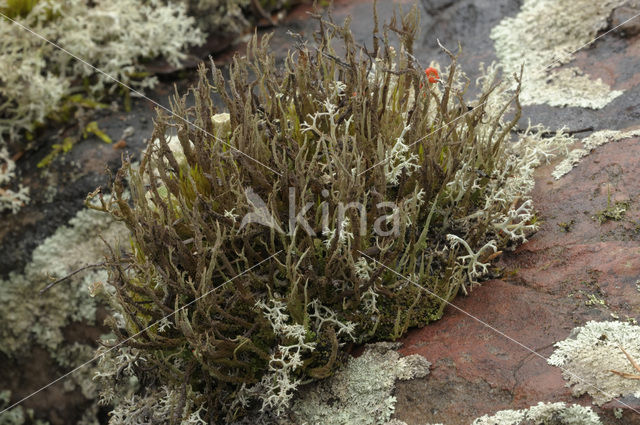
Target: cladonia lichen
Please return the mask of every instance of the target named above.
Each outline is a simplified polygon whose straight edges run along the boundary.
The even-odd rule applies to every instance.
[[[601,108],[623,93],[618,90],[613,90],[599,79],[595,80],[576,67],[559,67],[571,62],[573,58],[571,53],[593,40],[600,30],[607,26],[607,20],[614,8],[623,4],[624,0],[593,1],[589,0],[525,0],[519,13],[514,17],[506,17],[492,30],[491,37],[494,41],[497,55],[507,74],[517,73],[524,61],[525,71],[523,78],[521,98],[523,105],[538,104],[548,104],[552,106],[573,106],[596,109]]]
[[[34,413],[33,409],[25,408],[22,406],[16,406],[2,414],[0,424],[5,425],[22,425],[26,423],[33,425],[49,425],[49,422],[38,419],[34,419]],[[8,390],[0,390],[0,410],[5,409],[10,403],[12,393]]]
[[[586,393],[591,395],[595,404],[601,405],[621,396],[633,396],[640,399],[640,381],[623,377],[611,371],[633,374],[639,373],[632,366],[623,349],[634,359],[640,359],[640,326],[622,322],[601,322],[591,321],[583,326],[575,329],[569,338],[555,344],[556,349],[549,359],[547,363],[563,368],[563,376],[573,388],[573,395],[578,396]]]
[[[562,402],[554,403],[545,403],[541,402],[536,405],[526,409],[518,410],[506,410],[500,411],[491,416],[486,415],[476,419],[472,422],[472,425],[523,425],[527,424],[536,425],[552,424],[557,425],[603,425],[598,416],[591,408],[578,405],[568,405]]]
[[[37,294],[53,279],[62,277],[79,268],[103,260],[106,246],[99,236],[114,244],[120,236],[126,237],[126,230],[123,225],[93,211],[81,210],[66,226],[62,226],[33,251],[32,258],[22,273],[12,272],[7,279],[0,281],[0,316],[3,320],[3,325],[0,329],[0,351],[10,356],[19,354],[22,349],[28,349],[28,344],[33,341],[51,350],[57,348],[63,341],[61,328],[72,322],[91,322],[95,321],[96,303],[89,293],[89,284],[107,281],[107,272],[103,270],[92,270],[74,277],[57,285],[42,295]]]
[[[422,356],[416,355],[401,357],[394,349],[398,344],[384,343],[368,345],[364,353],[356,358],[352,358],[332,377],[302,391],[300,396],[294,403],[292,412],[298,424],[307,424],[340,425],[344,424],[359,425],[382,425],[389,421],[394,411],[396,399],[393,395],[396,380],[406,380],[423,377],[429,374],[430,363]]]

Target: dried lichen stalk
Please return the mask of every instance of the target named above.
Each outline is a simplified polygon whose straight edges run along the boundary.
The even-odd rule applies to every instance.
[[[495,83],[496,68],[490,68],[482,79],[478,107],[470,112],[463,95],[467,83],[455,60],[434,79],[411,55],[419,19],[416,7],[402,19],[393,19],[382,34],[376,28],[370,53],[355,43],[348,26],[322,20],[315,45],[301,40],[282,65],[277,65],[268,49],[268,38],[250,43],[246,57],[235,57],[228,80],[213,66],[212,78],[202,66],[198,85],[189,92],[196,101],[188,108],[186,97],[173,102],[174,113],[196,124],[191,126],[163,114],[158,117],[151,145],[138,168],[126,162],[115,179],[112,202],[93,207],[110,212],[130,228],[133,255],[112,261],[111,282],[116,291],[113,300],[122,320],[110,322],[118,340],[141,353],[140,379],[153,383],[144,390],[174,394],[171,423],[191,416],[195,410],[208,422],[235,420],[253,408],[268,414],[283,415],[300,382],[328,377],[343,360],[342,349],[347,343],[399,338],[409,327],[422,326],[440,317],[446,301],[477,283],[498,251],[521,242],[536,228],[532,202],[526,197],[533,184],[532,169],[554,150],[529,134],[517,143],[508,143],[510,130],[519,117],[518,97]],[[214,108],[213,96],[221,96],[229,117]],[[401,46],[393,50],[388,39],[398,34]],[[517,114],[507,123],[502,119],[512,106]],[[165,135],[175,129],[179,147]],[[124,189],[124,177],[128,177],[130,196]]]

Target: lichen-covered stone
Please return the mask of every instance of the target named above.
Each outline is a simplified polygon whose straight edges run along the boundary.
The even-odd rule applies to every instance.
[[[548,104],[552,106],[575,106],[596,109],[600,109],[620,95],[622,91],[612,89],[599,79],[595,81],[577,67],[558,67],[571,62],[573,52],[593,40],[599,31],[607,27],[608,19],[613,9],[623,4],[625,0],[607,0],[603,1],[581,0],[525,0],[518,16],[505,18],[492,30],[491,37],[495,43],[496,52],[507,74],[518,73],[522,64],[525,64],[521,101],[523,105],[538,104]]]
[[[505,410],[498,412],[492,416],[486,415],[473,421],[472,425],[576,425],[602,425],[598,415],[589,407],[585,407],[578,405],[568,405],[562,402],[556,403],[546,403],[540,402],[540,403],[527,409],[517,410]]]
[[[104,241],[116,245],[119,238],[126,237],[126,230],[122,224],[94,211],[82,210],[67,225],[61,227],[34,250],[31,261],[22,273],[12,272],[6,280],[0,280],[0,316],[2,323],[0,330],[0,352],[35,376],[41,376],[34,371],[47,365],[35,364],[21,365],[22,358],[29,356],[35,346],[44,347],[59,370],[69,370],[91,359],[94,355],[95,348],[83,343],[65,341],[63,330],[68,326],[94,326],[96,319],[96,314],[99,304],[90,294],[90,286],[107,280],[107,272],[103,270],[91,270],[74,275],[66,281],[59,283],[43,294],[38,294],[52,279],[62,277],[83,266],[103,261],[106,247]],[[59,383],[61,391],[80,391],[87,400],[97,398],[96,386],[93,380],[94,367],[88,365]],[[34,411],[18,406],[0,417],[0,423],[22,424],[21,420],[34,415]],[[10,405],[8,388],[17,388],[21,382],[0,382],[0,390],[5,390],[7,395],[5,406]],[[88,409],[81,423],[90,425],[96,418],[97,410]],[[43,380],[37,384],[43,386],[49,383],[50,369],[41,373]]]
[[[570,151],[565,159],[562,160],[555,168],[551,175],[557,180],[566,174],[594,149],[597,147],[610,142],[614,142],[633,137],[640,137],[640,129],[636,130],[623,131],[611,130],[604,130],[595,132],[581,140],[582,147],[576,148]]]
[[[346,365],[332,377],[314,386],[302,391],[300,398],[293,404],[292,413],[298,423],[312,425],[340,425],[344,424],[359,425],[382,425],[388,423],[394,410],[395,402],[393,391],[396,380],[405,380],[424,377],[429,374],[430,363],[420,355],[401,357],[394,349],[398,344],[379,343],[367,346],[364,353],[356,358],[350,358]]]
[[[183,5],[152,0],[141,2],[133,0],[99,1],[75,0],[36,1],[31,10],[23,16],[17,15],[14,19],[40,36],[36,37],[23,28],[5,19],[0,20],[0,135],[15,138],[23,130],[31,130],[36,122],[42,122],[73,95],[77,93],[77,82],[86,79],[87,96],[100,96],[105,94],[105,90],[113,87],[113,78],[128,85],[142,88],[152,86],[156,81],[153,77],[139,78],[140,74],[144,75],[143,60],[162,57],[177,68],[186,55],[185,50],[204,41],[202,32],[196,27],[194,19],[188,16]],[[100,72],[71,57],[69,52],[98,68]],[[59,44],[66,52],[46,42]]]
[[[90,295],[88,285],[98,282],[104,282],[107,278],[107,272],[103,270],[89,270],[55,286],[43,294],[37,293],[53,279],[62,277],[81,267],[103,261],[106,247],[99,234],[107,241],[115,244],[119,237],[126,236],[126,230],[123,225],[94,211],[82,210],[70,221],[68,226],[63,226],[34,250],[31,261],[25,268],[23,273],[12,272],[7,280],[0,281],[0,316],[4,322],[0,330],[0,351],[9,356],[18,356],[33,343],[37,343],[50,350],[57,349],[63,341],[62,328],[72,322],[94,323],[97,303]]]
[[[640,326],[624,322],[601,322],[591,321],[582,326],[574,329],[571,337],[555,344],[556,350],[548,359],[548,363],[562,368],[564,377],[573,388],[574,395],[579,396],[586,393],[592,397],[594,404],[601,405],[621,396],[633,396],[640,399],[640,380],[628,379],[611,372],[614,370],[625,373],[638,374],[621,348],[627,352],[633,359],[640,359]]]

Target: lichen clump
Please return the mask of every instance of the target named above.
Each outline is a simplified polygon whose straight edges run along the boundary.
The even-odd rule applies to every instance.
[[[186,47],[203,43],[203,34],[195,25],[194,19],[188,16],[183,6],[154,0],[143,1],[129,0],[90,1],[86,0],[42,0],[38,1],[15,1],[5,5],[0,1],[0,11],[35,32],[37,36],[4,18],[0,18],[0,149],[3,143],[2,138],[15,138],[22,130],[32,130],[35,124],[44,122],[46,118],[76,96],[83,83],[86,97],[98,97],[118,87],[110,77],[139,89],[152,86],[157,80],[144,72],[143,61],[160,57],[177,66],[184,57]],[[101,73],[70,56],[69,52],[102,71]],[[58,44],[65,52],[46,41]]]
[[[298,423],[333,425],[351,424],[356,425],[386,425],[395,409],[396,398],[392,394],[396,380],[406,380],[428,376],[430,364],[424,357],[415,354],[401,358],[395,349],[400,344],[384,343],[368,345],[364,353],[356,358],[352,358],[332,377],[311,388],[303,390],[301,396],[295,403],[292,409],[292,413]]]
[[[633,396],[640,399],[640,381],[626,378],[615,373],[611,370],[632,374],[638,374],[625,354],[625,350],[633,359],[640,359],[640,326],[622,322],[601,322],[591,321],[582,326],[575,329],[570,337],[555,344],[556,349],[549,359],[547,363],[563,368],[563,376],[573,388],[573,393],[576,397],[586,393],[593,397],[594,404],[602,405],[618,397]]]
[[[251,27],[262,19],[267,24],[274,23],[272,16],[274,12],[289,9],[303,0],[177,0],[184,3],[190,16],[195,18],[199,28],[209,34],[215,35],[216,39],[222,42],[222,48],[228,40],[236,41],[246,34]]]
[[[562,66],[573,61],[573,52],[591,42],[599,32],[607,27],[609,17],[613,9],[624,4],[626,0],[608,0],[595,2],[591,0],[525,0],[519,13],[513,17],[506,17],[491,32],[498,58],[508,72],[515,72],[524,62],[525,68],[521,98],[523,105],[538,104],[547,104],[553,106],[574,106],[595,109],[601,109],[623,93],[613,89],[600,79],[594,79],[578,67]]]
[[[562,402],[556,403],[548,403],[540,402],[536,406],[532,406],[526,409],[516,410],[506,410],[500,411],[491,416],[487,415],[481,417],[474,420],[472,425],[527,425],[531,424],[540,425],[552,424],[563,425],[603,425],[599,417],[590,407],[586,407],[579,405],[568,405]]]
[[[105,282],[108,277],[107,271],[93,269],[81,274],[74,275],[67,281],[54,287],[41,296],[36,295],[55,279],[66,275],[81,267],[102,261],[106,250],[105,242],[116,244],[119,238],[126,238],[127,232],[122,223],[116,222],[109,217],[94,211],[82,209],[66,226],[62,226],[33,251],[31,260],[22,272],[11,272],[6,279],[0,279],[0,314],[4,325],[0,329],[0,352],[10,357],[22,357],[30,350],[30,345],[36,343],[51,352],[59,351],[64,342],[63,328],[73,322],[94,323],[98,304],[90,295],[90,286],[97,282]]]
[[[95,348],[87,344],[69,341],[67,331],[73,330],[81,332],[95,325],[98,310],[105,305],[92,297],[91,288],[106,282],[108,275],[107,271],[94,269],[73,275],[67,280],[56,285],[42,295],[38,293],[55,279],[60,278],[88,264],[100,263],[104,258],[106,247],[105,242],[116,245],[119,238],[127,239],[127,228],[107,215],[83,209],[66,225],[59,228],[32,252],[31,260],[22,271],[12,271],[5,280],[0,278],[0,315],[3,325],[0,329],[0,357],[11,359],[5,366],[12,364],[24,368],[26,374],[35,374],[40,377],[35,382],[45,386],[47,377],[43,370],[48,365],[36,364],[34,354],[44,350],[51,359],[51,364],[63,370],[69,370],[93,358]],[[88,400],[98,399],[96,383],[93,379],[94,368],[87,364],[61,383],[60,391],[80,393]],[[20,425],[24,423],[45,424],[50,423],[31,418],[41,412],[19,405],[0,415],[0,423]],[[23,384],[20,379],[13,378],[0,381],[0,411],[19,400],[20,396],[17,390]],[[96,403],[83,412],[84,424],[97,423],[98,409]]]
[[[29,202],[29,189],[19,185],[17,189],[13,190],[9,187],[15,177],[15,162],[9,157],[9,153],[0,140],[0,214],[8,210],[15,214],[25,204]]]
[[[532,171],[551,152],[530,135],[513,144],[507,142],[520,111],[516,95],[495,83],[497,68],[489,67],[479,81],[481,92],[471,112],[463,96],[468,83],[454,61],[432,82],[411,52],[419,21],[416,8],[402,18],[395,18],[381,32],[376,21],[371,52],[356,44],[346,22],[343,26],[318,18],[320,30],[313,44],[301,39],[282,65],[276,64],[268,49],[268,38],[250,43],[246,57],[235,57],[227,81],[214,64],[211,77],[202,66],[198,85],[190,91],[194,107],[187,107],[187,96],[174,100],[172,111],[195,125],[160,114],[148,149],[138,168],[127,161],[114,179],[112,202],[101,202],[93,195],[91,204],[123,221],[131,231],[131,255],[111,258],[110,284],[116,289],[112,301],[119,315],[110,321],[117,341],[139,352],[137,377],[149,383],[143,391],[175,391],[170,423],[189,417],[196,411],[209,423],[235,420],[254,408],[277,415],[285,413],[300,382],[329,377],[342,360],[346,343],[398,338],[410,327],[423,326],[441,316],[445,303],[461,291],[465,292],[489,271],[490,262],[501,250],[521,242],[536,228],[533,205],[527,194],[533,186]],[[228,117],[213,107],[216,95],[224,103]],[[171,132],[176,132],[179,148],[169,145]],[[517,113],[506,123],[503,118],[511,107]],[[400,45],[392,47],[390,39],[396,34]]]
[[[615,142],[634,137],[640,136],[640,129],[626,130],[628,131],[606,130],[597,131],[579,141],[582,146],[571,150],[567,155],[555,168],[551,175],[556,179],[558,179],[570,172],[580,161],[592,151],[598,147],[611,142]],[[574,144],[577,141],[573,140]]]

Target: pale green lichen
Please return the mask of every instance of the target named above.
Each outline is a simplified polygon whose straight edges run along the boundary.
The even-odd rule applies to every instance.
[[[292,322],[285,303],[276,299],[272,299],[269,306],[262,301],[258,301],[256,307],[263,311],[265,317],[269,322],[275,335],[281,337],[283,341],[288,341],[288,345],[279,345],[277,350],[270,356],[267,373],[263,376],[259,384],[251,389],[262,402],[262,411],[274,412],[277,416],[281,416],[289,408],[290,402],[301,381],[294,377],[296,373],[304,364],[303,358],[316,349],[317,343],[307,341],[307,329],[302,325]],[[319,332],[325,323],[336,327],[336,335],[345,334],[351,341],[355,341],[355,323],[347,321],[343,323],[338,320],[334,312],[314,300],[309,307],[314,311],[310,316],[311,320],[318,322],[317,328]]]
[[[582,47],[593,40],[601,29],[606,28],[608,18],[614,8],[623,4],[625,0],[608,0],[595,2],[591,0],[525,0],[519,13],[514,17],[506,17],[492,30],[491,37],[494,41],[496,52],[507,74],[519,72],[521,64],[526,63],[522,87],[521,99],[522,105],[539,104],[548,104],[552,106],[573,106],[596,109],[601,108],[623,93],[612,89],[599,79],[594,80],[577,67],[557,67],[570,63],[572,59],[572,52]]]
[[[385,425],[407,425],[405,422],[395,418],[392,418],[391,420],[384,424]],[[444,425],[442,424],[432,424],[427,423],[423,424],[420,425]]]
[[[581,140],[582,147],[571,150],[568,154],[566,158],[561,161],[555,168],[552,175],[556,180],[570,172],[577,164],[595,148],[610,142],[615,142],[633,137],[640,137],[640,129],[625,131],[607,130],[597,131]]]
[[[31,425],[49,425],[49,422],[37,419],[34,419],[34,413],[33,409],[28,409],[21,406],[16,406],[0,415],[0,425],[23,425],[27,423]],[[0,393],[0,410],[4,409],[10,404],[11,396],[11,391],[7,390],[2,390]]]
[[[205,410],[202,405],[184,417],[180,411],[180,403],[181,397],[179,389],[171,388],[163,386],[159,389],[143,396],[135,395],[129,399],[124,400],[110,412],[109,425],[131,425],[146,424],[163,425],[171,423],[177,418],[181,425],[208,425],[201,417],[201,411]],[[185,400],[187,405],[182,405],[182,410],[190,411],[191,405],[191,400],[201,395],[196,393],[189,388]]]
[[[42,295],[37,292],[43,288],[54,278],[59,278],[83,266],[101,261],[104,257],[106,246],[99,236],[110,242],[115,244],[120,236],[127,236],[124,226],[94,211],[82,210],[64,226],[60,227],[55,233],[34,250],[31,261],[26,266],[23,273],[13,271],[6,280],[0,280],[0,316],[4,324],[0,329],[0,351],[9,356],[19,355],[33,343],[37,343],[51,351],[58,348],[63,341],[62,328],[73,322],[93,323],[95,319],[96,303],[89,293],[88,285],[98,281],[107,281],[107,272],[103,270],[94,270],[74,276],[70,279],[57,285]]]
[[[573,388],[573,395],[578,396],[586,393],[591,395],[595,404],[601,405],[617,397],[624,396],[633,396],[640,399],[640,381],[625,378],[614,373],[610,370],[633,374],[639,373],[634,369],[621,348],[627,351],[632,358],[640,359],[640,326],[622,322],[600,322],[590,321],[585,325],[575,329],[570,338],[555,344],[556,349],[547,362],[552,365],[563,368],[563,376]]]
[[[40,0],[26,16],[16,16],[15,20],[37,33],[41,38],[29,33],[23,28],[5,19],[0,19],[0,112],[0,135],[16,136],[20,130],[32,128],[34,122],[42,122],[48,114],[60,107],[64,99],[74,93],[71,86],[84,79],[90,95],[103,94],[105,89],[116,87],[110,76],[129,85],[141,88],[152,86],[157,81],[153,78],[138,78],[143,73],[142,60],[162,57],[176,67],[185,56],[184,50],[189,46],[203,43],[203,35],[192,18],[187,16],[183,6],[175,3],[166,4],[159,0],[138,1],[134,0],[98,1],[75,0]],[[45,41],[45,39],[55,43],[101,70],[89,67]]]
[[[176,422],[185,425],[206,425],[205,421],[201,418],[206,410],[205,406],[193,407],[191,400],[203,397],[189,386],[178,388],[171,386],[164,386],[143,392],[139,391],[141,386],[135,374],[135,369],[153,367],[138,349],[125,347],[117,352],[104,347],[97,350],[98,364],[94,371],[94,381],[100,386],[100,395],[99,404],[113,406],[109,420],[109,425],[137,425],[143,423],[162,425]],[[176,369],[184,369],[184,363],[180,357],[174,357],[172,367]]]
[[[386,343],[369,345],[360,357],[350,359],[345,366],[332,377],[302,392],[301,396],[294,402],[292,413],[297,423],[311,425],[319,424],[328,425],[339,425],[343,424],[364,425],[385,424],[390,420],[395,408],[396,398],[392,395],[396,380],[405,380],[425,377],[429,372],[430,362],[418,355],[402,357],[394,349],[398,344]]]
[[[223,38],[228,37],[235,38],[245,33],[250,26],[250,22],[243,12],[251,7],[251,0],[182,0],[190,15],[195,17],[197,23],[200,28],[210,34],[215,34]]]
[[[46,286],[53,278],[61,277],[85,265],[98,262],[103,259],[106,246],[99,236],[114,244],[122,236],[126,236],[126,228],[104,215],[88,210],[81,210],[68,224],[57,229],[55,233],[34,250],[31,260],[22,273],[12,272],[6,280],[0,280],[0,316],[2,323],[0,330],[0,351],[5,355],[19,360],[23,356],[28,355],[34,345],[42,346],[47,350],[58,367],[68,370],[86,362],[93,357],[95,348],[79,343],[65,343],[62,329],[73,323],[94,324],[98,304],[91,296],[89,286],[107,280],[107,272],[95,270],[73,276],[68,280],[58,284],[43,294],[39,294],[39,290]],[[61,385],[61,391],[80,391],[86,399],[94,399],[97,395],[92,366],[88,366],[69,376]],[[0,416],[0,424],[20,425],[24,423],[44,423],[28,419],[34,415],[33,411],[18,406]],[[87,409],[79,423],[85,425],[97,424],[97,404]],[[0,389],[6,388],[11,383],[3,382]],[[7,399],[8,404],[8,391],[3,391]]]
[[[252,25],[262,19],[269,20],[274,12],[285,10],[302,1],[298,0],[173,0],[183,2],[187,8],[189,15],[195,18],[199,28],[209,34],[214,35],[219,43],[214,49],[225,48],[225,43],[229,40],[233,43],[242,40],[242,36],[248,33]]]
[[[7,187],[15,177],[15,163],[9,156],[7,149],[3,145],[2,139],[0,137],[0,213],[9,210],[15,214],[24,204],[29,202],[28,189],[20,186],[16,190],[12,190]]]
[[[598,416],[591,408],[578,405],[567,405],[561,402],[557,403],[545,403],[541,402],[527,409],[517,410],[506,410],[500,411],[491,416],[487,415],[481,417],[474,420],[472,425],[522,425],[526,424],[537,425],[603,425]]]
[[[77,343],[63,345],[52,353],[52,357],[58,365],[66,369],[64,370],[69,370],[92,359],[95,355],[95,348],[85,344],[81,344]],[[92,367],[86,367],[79,370],[62,382],[62,386],[66,392],[70,392],[79,389],[85,398],[89,399],[93,399],[97,397],[97,390],[95,382],[93,381],[94,371]]]
[[[131,400],[139,389],[139,381],[135,374],[134,369],[145,362],[145,358],[141,356],[137,349],[126,347],[116,352],[104,347],[100,347],[95,354],[98,359],[97,365],[94,371],[92,380],[99,386],[99,404],[117,406],[125,400]]]

